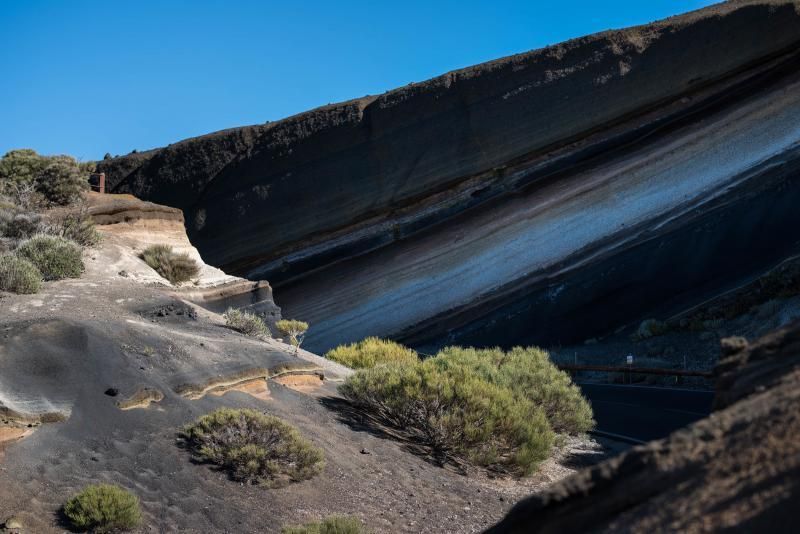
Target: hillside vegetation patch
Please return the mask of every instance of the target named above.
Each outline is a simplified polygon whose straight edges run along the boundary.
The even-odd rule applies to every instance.
[[[37,267],[45,280],[59,280],[67,278],[79,278],[84,269],[82,258],[82,249],[77,243],[62,237],[44,234],[38,234],[20,243],[16,251],[17,255],[27,259]]]
[[[253,313],[232,308],[229,308],[223,315],[226,321],[226,325],[235,330],[252,337],[270,337],[271,333],[263,318]]]
[[[227,471],[234,480],[271,487],[278,487],[288,483],[309,479],[319,473],[324,465],[324,453],[301,436],[297,429],[278,418],[248,409],[231,409],[223,408],[210,413],[185,427],[181,434],[188,448],[198,460],[214,464]]]
[[[173,284],[177,284],[188,281],[195,277],[199,274],[200,269],[196,261],[187,254],[174,252],[172,246],[161,244],[151,246],[144,250],[141,256],[145,263],[153,269],[161,276],[169,281]]]
[[[370,368],[377,365],[394,363],[403,364],[418,364],[419,358],[416,352],[400,344],[390,340],[385,340],[375,337],[369,337],[358,342],[339,346],[327,352],[325,357],[348,367],[356,369]]]
[[[423,444],[439,463],[468,463],[492,470],[521,475],[531,474],[551,454],[557,433],[582,434],[593,427],[591,408],[567,375],[552,365],[546,352],[536,348],[516,348],[508,352],[497,349],[480,350],[450,347],[431,358],[413,363],[389,364],[362,369],[350,376],[340,388],[340,392],[353,403],[372,415],[380,422],[406,433],[414,442]]]
[[[14,254],[7,253],[0,255],[0,290],[21,294],[31,294],[36,293],[40,290],[42,282],[42,274],[35,265],[26,259],[19,257]]]

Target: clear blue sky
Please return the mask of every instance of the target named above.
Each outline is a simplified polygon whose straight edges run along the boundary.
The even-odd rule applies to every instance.
[[[602,30],[639,24],[714,3],[706,0],[484,0],[328,1],[235,1],[0,0],[0,154],[12,148],[30,147],[47,154],[68,153],[85,160],[165,145],[174,141],[220,129],[275,120],[327,103],[381,92],[414,81],[421,81],[447,71]]]

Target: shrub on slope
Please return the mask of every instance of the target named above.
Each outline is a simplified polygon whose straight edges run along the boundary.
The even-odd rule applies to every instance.
[[[185,253],[175,253],[170,245],[152,245],[143,251],[141,258],[162,277],[168,280],[173,284],[185,282],[196,276],[199,272],[199,267],[194,259]]]
[[[139,500],[135,495],[119,487],[105,484],[89,486],[69,500],[64,506],[64,514],[78,529],[101,533],[113,532],[135,528],[141,521],[141,516]]]
[[[81,247],[73,241],[60,237],[43,234],[39,234],[21,242],[16,251],[18,255],[27,259],[37,267],[45,280],[58,280],[66,278],[78,278],[84,270]]]
[[[324,357],[355,369],[370,368],[382,364],[397,363],[414,364],[420,361],[415,351],[393,341],[380,339],[376,337],[368,337],[361,341],[345,345],[341,345],[327,352]]]
[[[233,308],[229,308],[223,315],[226,320],[226,325],[233,329],[252,337],[269,337],[271,334],[268,327],[260,316],[247,311],[243,311]]]
[[[414,363],[388,364],[360,370],[346,380],[339,390],[348,399],[374,416],[383,423],[408,433],[411,438],[425,445],[440,462],[467,462],[495,470],[524,475],[531,473],[550,455],[556,433],[580,434],[593,426],[590,406],[566,374],[558,370],[549,360],[547,353],[535,348],[516,348],[508,352],[497,349],[480,350],[451,347],[428,359]]]
[[[36,293],[41,289],[42,277],[41,273],[36,266],[26,259],[22,258],[10,253],[0,255],[0,290],[21,294],[29,294]]]
[[[182,436],[193,454],[199,460],[215,464],[228,471],[232,478],[239,481],[276,487],[289,482],[309,479],[318,473],[324,465],[323,451],[315,447],[292,426],[273,416],[263,414],[255,410],[223,408],[203,416],[183,429]]]

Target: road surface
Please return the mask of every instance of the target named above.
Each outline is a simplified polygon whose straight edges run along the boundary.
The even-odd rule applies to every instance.
[[[598,384],[585,384],[579,384],[592,405],[597,423],[597,433],[620,437],[632,442],[644,442],[665,437],[674,431],[705,417],[710,413],[714,392],[671,388]]]

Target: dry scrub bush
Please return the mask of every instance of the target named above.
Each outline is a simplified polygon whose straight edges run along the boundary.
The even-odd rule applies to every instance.
[[[170,245],[152,245],[143,251],[141,258],[162,277],[174,284],[185,282],[198,275],[200,270],[197,262],[185,253],[175,253]]]
[[[288,320],[284,319],[276,322],[276,328],[284,335],[289,337],[289,341],[295,348],[295,354],[297,354],[299,347],[302,343],[305,334],[309,327],[308,323],[297,320]]]
[[[345,516],[332,516],[317,522],[308,523],[304,525],[291,527],[284,527],[281,532],[283,534],[367,534],[358,518]]]
[[[94,223],[85,206],[79,206],[77,208],[56,216],[52,216],[46,230],[47,233],[69,239],[84,247],[89,247],[96,246],[101,241],[101,235],[97,230]]]
[[[42,277],[41,273],[36,266],[26,259],[17,256],[13,254],[2,254],[0,257],[0,290],[21,294],[31,294],[36,293],[41,289]]]
[[[81,248],[77,243],[61,237],[43,234],[38,234],[20,243],[16,251],[18,255],[27,259],[37,267],[45,280],[60,280],[66,278],[79,278],[84,268]]]
[[[273,487],[279,487],[289,482],[307,480],[319,473],[324,465],[323,452],[301,436],[295,428],[276,417],[263,414],[255,410],[222,408],[203,416],[183,429],[182,436],[191,452],[199,460],[215,464],[226,470],[234,480]]]
[[[402,345],[395,342],[374,337],[368,337],[361,341],[345,345],[341,345],[327,352],[324,357],[354,369],[370,368],[377,365],[394,363],[403,364],[414,364],[420,361],[416,352]]]
[[[494,470],[523,475],[533,472],[540,462],[548,458],[555,440],[555,433],[583,433],[593,426],[591,409],[567,375],[554,367],[544,350],[516,348],[507,353],[498,349],[480,350],[451,347],[426,360],[411,364],[381,365],[354,373],[340,388],[340,392],[353,403],[372,414],[385,424],[407,432],[411,438],[425,445],[440,462],[467,462]]]
[[[131,493],[114,485],[101,484],[89,486],[69,500],[64,506],[64,513],[74,526],[82,530],[87,530],[98,533],[113,532],[135,528],[141,521],[139,499]]]
[[[223,315],[226,320],[226,325],[235,330],[253,337],[270,337],[271,335],[269,328],[261,317],[253,313],[232,308],[229,308]]]

